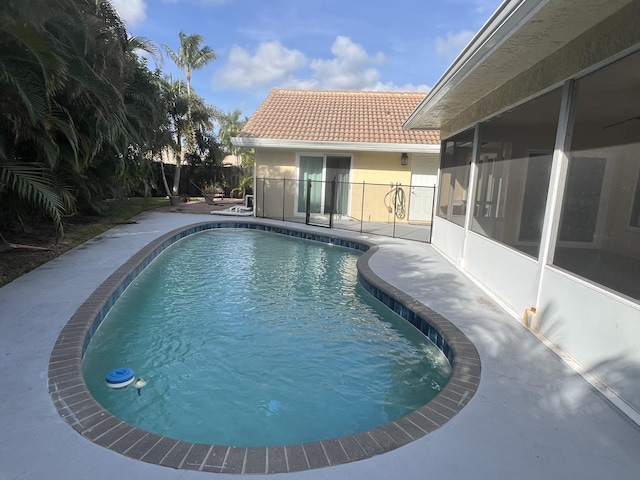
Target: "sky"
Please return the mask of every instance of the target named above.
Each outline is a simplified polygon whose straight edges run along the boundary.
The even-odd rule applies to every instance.
[[[375,0],[110,0],[127,26],[129,35],[146,37],[160,47],[164,54],[160,68],[165,74],[184,79],[184,75],[164,52],[163,45],[167,45],[175,51],[179,49],[179,32],[203,35],[206,44],[216,52],[217,58],[202,69],[192,72],[192,87],[208,103],[225,112],[240,110],[243,117],[250,117],[273,88],[426,92],[433,86],[475,34],[499,6],[502,0],[404,0],[399,2]]]

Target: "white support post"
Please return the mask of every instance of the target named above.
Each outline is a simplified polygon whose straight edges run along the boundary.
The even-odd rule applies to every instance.
[[[537,287],[535,302],[535,307],[539,308],[540,299],[545,267],[553,261],[555,246],[558,235],[566,178],[568,170],[569,158],[568,150],[570,149],[573,132],[573,127],[575,115],[574,102],[576,95],[575,81],[569,79],[563,87],[563,93],[551,171],[541,239],[540,249],[538,258]]]
[[[480,124],[476,123],[474,130],[474,141],[469,176],[469,182],[467,190],[467,211],[465,212],[464,233],[464,238],[462,248],[461,257],[458,261],[458,265],[463,265],[465,257],[468,233],[470,228],[474,213],[475,202],[474,202],[476,186],[477,169],[477,159],[479,155],[480,143]]]

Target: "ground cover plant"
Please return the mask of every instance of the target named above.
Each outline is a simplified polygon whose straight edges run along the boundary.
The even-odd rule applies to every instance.
[[[96,236],[118,224],[136,221],[132,218],[144,211],[170,205],[167,197],[147,197],[145,198],[126,198],[103,202],[104,206],[104,213],[100,215],[90,214],[77,214],[63,219],[65,235],[62,240],[55,242],[55,226],[51,220],[42,217],[39,221],[34,221],[22,229],[4,233],[0,239],[0,287]]]

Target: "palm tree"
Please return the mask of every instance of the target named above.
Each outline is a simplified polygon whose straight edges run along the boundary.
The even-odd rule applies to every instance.
[[[163,153],[172,153],[177,165],[184,157],[183,150],[183,138],[185,126],[184,127],[188,106],[188,100],[184,92],[185,89],[184,82],[178,80],[174,80],[172,76],[168,76],[158,80],[166,118],[166,120],[160,132],[166,139],[163,143]],[[168,196],[177,195],[177,187],[174,181],[174,187],[173,191],[169,189],[164,169],[164,160],[161,160],[161,168],[164,185]]]
[[[239,163],[240,150],[232,144],[231,139],[239,134],[247,120],[246,116],[243,120],[240,120],[241,112],[239,109],[224,115],[220,118],[220,125],[219,136],[226,150],[227,154],[236,156],[237,163]]]
[[[167,45],[163,45],[167,53],[178,68],[184,70],[187,83],[187,94],[190,95],[191,87],[190,83],[192,70],[196,70],[202,68],[212,61],[216,59],[216,53],[209,46],[199,47],[204,41],[204,37],[198,34],[186,35],[181,31],[179,34],[180,45],[177,53]]]
[[[198,34],[187,35],[182,31],[179,32],[179,41],[180,45],[177,53],[167,45],[163,45],[167,53],[178,68],[184,70],[187,83],[187,95],[190,100],[191,94],[191,79],[192,71],[202,68],[212,61],[216,59],[216,52],[208,46],[200,47],[204,41],[204,37]],[[180,179],[180,170],[181,166],[184,162],[185,152],[182,148],[180,157],[177,161],[175,177],[174,178],[173,195],[178,195],[178,191]],[[187,121],[191,121],[190,104],[187,113]],[[191,143],[195,143],[192,138]]]
[[[184,81],[175,80],[170,76],[160,80],[160,89],[166,116],[166,120],[161,130],[167,138],[165,144],[168,150],[172,152],[176,161],[176,172],[174,176],[174,184],[172,192],[167,192],[168,195],[177,195],[179,183],[179,164],[184,164],[185,154],[194,152],[196,148],[195,142],[198,136],[210,131],[213,126],[212,119],[218,116],[217,109],[206,104],[202,98],[192,91],[190,96],[186,94]],[[166,186],[166,178],[163,179]]]

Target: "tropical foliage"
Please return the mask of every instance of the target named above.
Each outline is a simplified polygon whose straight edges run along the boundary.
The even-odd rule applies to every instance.
[[[246,123],[247,119],[240,119],[241,114],[241,110],[234,110],[233,112],[229,112],[225,114],[219,119],[220,123],[220,128],[219,133],[220,139],[226,151],[227,155],[232,155],[236,156],[240,155],[240,150],[234,145],[232,143],[231,139],[239,134]]]
[[[156,66],[161,63],[161,50],[146,38],[129,36],[124,24],[108,0],[0,0],[0,232],[5,232],[48,218],[56,226],[57,238],[61,238],[66,217],[79,211],[98,213],[104,208],[104,199],[147,194],[156,187],[155,169],[164,151],[176,160],[172,192],[177,193],[180,183],[180,167],[185,165],[206,183],[211,167],[221,168],[223,153],[213,128],[222,116],[216,108],[209,105],[191,88],[191,72],[204,66],[217,56],[201,36],[180,34],[180,47],[176,53],[165,45],[167,53],[186,76],[186,82],[163,76],[160,70],[151,71],[146,61],[137,55],[140,50],[148,51]]]
[[[165,187],[167,195],[174,195],[179,191],[181,167],[185,165],[203,164],[211,166],[221,162],[222,156],[217,139],[212,133],[213,121],[218,115],[217,108],[206,104],[204,100],[193,91],[188,95],[185,83],[180,80],[175,80],[171,77],[164,77],[159,83],[166,116],[166,121],[162,127],[164,155],[170,157],[172,163],[176,164],[173,174],[173,188],[169,189],[168,185],[165,181]]]
[[[185,144],[180,146],[181,140],[178,136],[177,152],[180,154],[176,157],[176,165],[174,181],[172,192],[173,195],[178,195],[179,191],[181,168],[185,161],[185,154],[193,152],[195,146],[196,118],[196,111],[191,109],[197,105],[191,103],[197,101],[192,98],[191,81],[192,71],[202,68],[207,64],[216,58],[216,53],[208,46],[201,46],[205,39],[199,34],[187,35],[181,31],[179,34],[179,48],[176,53],[170,46],[164,45],[166,52],[178,68],[184,70],[186,79],[187,102],[186,125],[181,130],[185,140]]]
[[[220,126],[219,134],[220,140],[225,150],[226,154],[235,156],[239,163],[243,168],[243,174],[236,189],[244,196],[248,191],[252,191],[253,183],[253,176],[250,172],[252,171],[254,164],[254,153],[253,149],[238,147],[233,144],[231,139],[239,134],[244,127],[248,119],[245,117],[241,120],[240,118],[242,113],[239,109],[224,115],[219,118]]]
[[[153,147],[149,142],[163,118],[157,87],[153,75],[135,53],[135,49],[145,46],[141,38],[129,38],[123,23],[109,2],[92,0],[3,0],[0,4],[0,221],[4,229],[37,215],[44,214],[52,218],[60,237],[63,225],[62,217],[78,209],[97,209],[105,196],[124,190],[145,191],[149,185],[147,152]]]

